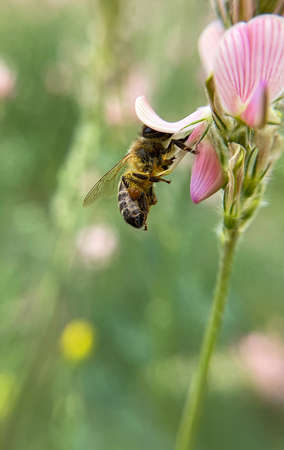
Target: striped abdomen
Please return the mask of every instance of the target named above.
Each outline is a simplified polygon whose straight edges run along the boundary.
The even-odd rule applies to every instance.
[[[123,176],[119,185],[118,194],[118,203],[120,211],[125,221],[129,224],[136,228],[140,228],[145,224],[147,217],[149,209],[148,202],[145,194],[143,190],[138,188],[135,188],[138,194],[135,200],[130,196],[129,189],[129,184]]]

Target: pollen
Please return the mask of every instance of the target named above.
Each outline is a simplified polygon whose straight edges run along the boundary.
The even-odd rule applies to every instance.
[[[89,357],[96,344],[96,331],[94,327],[88,322],[84,320],[73,320],[66,325],[61,335],[60,340],[60,345],[61,351],[65,359],[74,362],[80,362],[85,359]]]

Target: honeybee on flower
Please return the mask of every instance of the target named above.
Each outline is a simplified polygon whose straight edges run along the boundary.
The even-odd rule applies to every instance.
[[[260,200],[265,184],[265,176],[270,170],[280,151],[282,141],[278,130],[282,117],[277,107],[284,90],[284,18],[276,15],[267,14],[236,24],[226,31],[221,21],[215,21],[204,30],[199,41],[199,48],[202,61],[208,76],[206,84],[210,106],[203,107],[200,117],[201,121],[190,133],[185,144],[189,145],[195,134],[202,134],[206,127],[207,133],[197,143],[192,171],[190,188],[192,200],[197,203],[207,198],[221,188],[224,188],[224,206],[226,225],[233,226],[237,221],[239,226],[244,226],[260,204]],[[136,113],[141,122],[158,131],[179,133],[185,129],[190,117],[174,123],[163,121],[152,109],[145,98],[137,98],[136,103]]]
[[[205,107],[195,112],[184,120],[171,124],[170,128],[167,124],[167,132],[163,131],[163,123],[158,130],[143,124],[141,135],[132,144],[126,155],[95,184],[86,195],[83,203],[86,207],[95,201],[107,190],[113,191],[119,179],[118,194],[118,202],[120,211],[124,220],[130,225],[138,229],[143,228],[147,231],[147,221],[150,208],[158,202],[154,190],[155,183],[161,182],[170,183],[170,181],[164,178],[172,172],[186,154],[193,151],[192,147],[197,141],[202,139],[203,125],[199,125],[211,110]],[[136,101],[136,110],[139,110],[139,100],[142,100],[142,107],[146,106],[142,97]],[[192,132],[191,139],[186,137],[191,130]],[[182,131],[178,135],[174,132],[178,129]],[[182,130],[184,124],[186,130]],[[142,112],[147,113],[144,108]]]

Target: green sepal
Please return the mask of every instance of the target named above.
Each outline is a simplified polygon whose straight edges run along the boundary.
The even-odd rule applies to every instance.
[[[205,85],[208,98],[209,102],[212,112],[213,119],[218,129],[222,132],[223,129],[223,132],[227,130],[226,124],[224,122],[221,117],[223,113],[223,111],[219,100],[216,93],[215,84],[213,74],[208,78],[207,79]]]

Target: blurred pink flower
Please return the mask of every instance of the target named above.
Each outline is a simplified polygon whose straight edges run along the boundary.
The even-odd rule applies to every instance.
[[[255,128],[263,126],[266,120],[268,105],[283,94],[284,86],[284,18],[276,15],[268,15],[258,16],[246,23],[238,23],[222,34],[222,25],[217,21],[209,25],[200,36],[199,45],[200,55],[208,74],[213,72],[217,91],[225,111],[233,117],[239,117],[249,126]]]
[[[134,103],[137,96],[145,95],[149,95],[151,91],[151,81],[142,70],[138,68],[134,68],[129,74],[126,80],[120,96],[116,95],[111,95],[105,99],[105,120],[111,125],[118,125],[135,118],[135,114]]]
[[[96,225],[84,228],[79,232],[76,241],[76,246],[79,254],[83,260],[86,264],[93,263],[99,263],[97,264],[107,263],[111,258],[117,249],[118,245],[118,240],[116,235],[112,228],[106,225],[102,224]]]
[[[128,113],[135,118],[135,110],[134,105],[135,101],[138,96],[150,96],[152,88],[150,79],[141,69],[135,68],[129,75],[125,87],[123,96],[125,104],[129,105],[129,109]]]
[[[0,60],[0,100],[6,98],[11,97],[14,92],[15,87],[16,79],[14,72],[7,66],[5,62]]]
[[[108,97],[105,101],[105,109],[104,113],[106,122],[110,125],[118,125],[123,123],[124,121],[124,113],[121,101],[120,100],[117,96],[110,96],[112,97]]]
[[[255,388],[259,393],[268,400],[275,403],[284,403],[284,342],[276,337],[262,333],[253,333],[242,339],[239,347],[242,365],[246,369]]]

